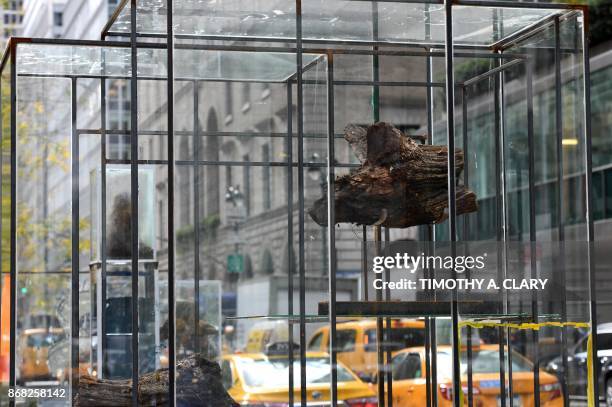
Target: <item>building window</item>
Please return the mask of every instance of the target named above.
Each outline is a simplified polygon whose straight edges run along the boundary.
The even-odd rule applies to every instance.
[[[263,86],[261,95],[261,99],[263,100],[267,99],[270,95],[271,91],[270,89],[270,85],[268,83],[264,83]]]
[[[159,238],[159,246],[157,247],[164,247],[166,242],[166,231],[165,218],[164,201],[160,199],[159,201],[158,199],[158,208],[159,230],[158,234]]]
[[[225,111],[226,115],[225,122],[226,124],[230,123],[233,119],[233,102],[232,87],[232,83],[230,82],[226,82],[225,87]]]
[[[220,186],[219,169],[218,165],[205,166],[206,176],[206,184],[202,191],[206,197],[206,216],[217,216],[219,212]],[[206,160],[215,162],[219,161],[219,140],[217,135],[210,135],[218,131],[218,122],[215,110],[211,109],[208,114],[206,130],[209,134],[205,137],[206,147],[204,151],[204,155]]]
[[[188,167],[184,167],[184,172],[180,175],[179,180],[180,202],[180,211],[179,218],[181,227],[188,225],[190,221],[191,195],[191,177]],[[189,154],[189,145],[187,139],[182,139],[180,146],[180,157],[187,157]]]
[[[267,166],[262,167],[263,175],[262,173],[263,193],[263,205],[265,211],[271,208],[271,167]],[[262,162],[269,163],[270,161],[270,149],[268,144],[264,144],[262,147]]]
[[[117,80],[108,84],[107,95],[107,130],[129,130],[130,126],[130,108],[129,91],[126,81]],[[122,159],[129,159],[130,148],[129,135],[121,134],[114,134],[109,136],[108,154],[109,158]]]
[[[55,11],[53,14],[53,25],[56,26],[61,27],[63,24],[63,13],[61,12]]]
[[[243,161],[246,163],[243,167],[243,191],[245,211],[246,216],[250,216],[251,199],[250,195],[251,177],[251,168],[248,164],[250,160],[249,154],[243,155]]]
[[[249,110],[250,110],[251,104],[250,102],[251,98],[251,88],[250,83],[244,83],[242,87],[242,112],[245,113]]]
[[[228,187],[232,186],[232,166],[228,165],[225,168],[225,176],[226,182],[225,180],[226,188],[230,188]]]

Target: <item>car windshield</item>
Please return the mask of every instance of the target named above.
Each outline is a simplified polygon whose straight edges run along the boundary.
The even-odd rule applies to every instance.
[[[597,345],[599,350],[612,350],[612,333],[603,333],[597,335]]]
[[[52,345],[58,341],[62,338],[62,334],[57,334],[45,332],[41,333],[37,333],[28,335],[27,342],[27,347],[47,347]]]
[[[237,358],[237,365],[239,370],[242,374],[246,385],[250,387],[287,387],[289,383],[289,376],[288,372],[289,362],[287,358],[258,359],[244,358]],[[306,379],[308,384],[326,383],[330,383],[330,366],[328,358],[311,358],[306,358]],[[338,382],[348,382],[357,380],[343,367],[338,365],[337,374],[338,378]],[[300,378],[300,360],[294,360],[293,370],[294,374],[294,382],[299,384]]]
[[[481,350],[472,352],[472,371],[474,374],[481,373],[495,373],[499,371],[500,362],[499,357],[499,352],[496,350]],[[438,378],[445,379],[452,377],[452,358],[450,353],[444,352],[439,352],[437,364],[438,368]],[[522,356],[513,351],[512,364],[513,372],[523,372],[532,371],[532,366]],[[462,374],[467,374],[467,356],[466,352],[462,352],[461,357],[461,370]]]
[[[388,340],[383,342],[383,349],[390,351],[395,351],[406,348],[424,345],[424,329],[418,328],[407,328],[409,327],[399,328],[396,327],[391,329],[388,333]],[[370,329],[366,331],[366,344],[365,349],[369,352],[375,352],[377,349],[376,340],[377,342],[376,329]]]

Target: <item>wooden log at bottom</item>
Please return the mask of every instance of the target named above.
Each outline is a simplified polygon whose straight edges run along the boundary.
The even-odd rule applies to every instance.
[[[185,407],[233,407],[238,405],[229,395],[224,388],[221,381],[221,372],[218,364],[196,354],[178,362],[176,372],[176,391],[177,405]],[[132,405],[132,380],[116,380],[98,379],[88,375],[80,376],[78,393],[75,397],[75,406],[84,407],[120,407]],[[169,406],[168,368],[164,368],[140,376],[138,390],[138,405],[143,406]]]

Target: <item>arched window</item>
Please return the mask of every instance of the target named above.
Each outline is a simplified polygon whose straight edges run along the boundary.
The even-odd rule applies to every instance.
[[[177,171],[178,179],[180,206],[180,212],[179,216],[180,222],[180,226],[187,226],[190,222],[191,194],[192,189],[191,186],[191,175],[190,168],[186,166],[179,166]],[[187,138],[182,139],[179,148],[180,150],[179,157],[189,157],[189,144]]]
[[[244,264],[243,273],[241,277],[244,279],[249,279],[253,278],[254,275],[253,270],[252,260],[250,255],[245,253],[244,258]]]
[[[219,165],[208,165],[205,171],[205,184],[203,188],[200,188],[201,193],[205,196],[206,206],[206,216],[211,217],[219,214],[219,208],[220,190],[223,186],[219,184]],[[214,109],[210,109],[208,114],[204,147],[204,160],[218,162],[219,160],[219,138],[213,133],[218,131],[218,122],[217,115]]]
[[[289,246],[289,242],[285,243],[283,250],[282,265],[281,273],[297,273],[297,260],[293,246]]]
[[[274,274],[274,265],[272,255],[268,249],[265,249],[262,255],[261,261],[260,274],[265,275],[270,275]]]

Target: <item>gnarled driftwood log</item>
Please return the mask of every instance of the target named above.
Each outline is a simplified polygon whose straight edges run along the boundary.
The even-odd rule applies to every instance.
[[[448,151],[446,146],[421,145],[403,134],[390,123],[380,122],[366,128],[352,125],[345,127],[345,137],[362,165],[345,176],[337,177],[335,181],[335,223],[347,222],[364,225],[381,225],[387,227],[402,228],[418,225],[441,222],[448,217],[447,158]],[[456,214],[461,214],[477,211],[476,194],[462,185],[456,185]],[[320,225],[327,226],[327,198],[324,196],[315,201],[309,213],[313,220]],[[464,166],[463,152],[457,148],[455,152],[456,175],[459,176]]]
[[[177,404],[181,406],[198,407],[238,407],[237,403],[231,398],[222,385],[220,368],[218,364],[196,354],[182,360],[177,364],[176,375],[176,392]],[[79,378],[79,393],[75,398],[75,406],[84,407],[116,407],[132,405],[132,380],[115,380],[99,379],[86,375]],[[138,404],[142,406],[168,406],[168,369],[160,369],[153,372],[141,375],[139,380],[138,391]]]

